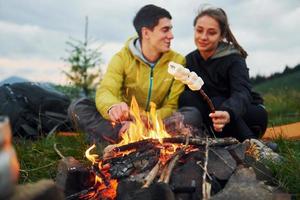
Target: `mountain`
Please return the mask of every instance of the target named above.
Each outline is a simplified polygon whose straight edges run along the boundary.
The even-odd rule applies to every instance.
[[[10,84],[20,82],[28,82],[28,80],[24,78],[16,76],[13,76],[9,77],[0,82],[0,86],[4,85],[2,84],[8,84],[6,83]]]

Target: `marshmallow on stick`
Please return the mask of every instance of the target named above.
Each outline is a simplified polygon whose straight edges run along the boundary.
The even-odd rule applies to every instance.
[[[168,72],[172,75],[173,75],[175,79],[180,81],[188,86],[191,90],[195,91],[199,90],[200,93],[203,97],[205,101],[207,101],[208,104],[212,112],[215,112],[215,108],[210,99],[202,89],[201,89],[204,84],[204,83],[201,77],[200,77],[194,72],[190,72],[189,69],[188,69],[177,63],[171,61],[168,65]]]
[[[180,81],[185,84],[187,84],[190,89],[194,91],[196,90],[200,90],[204,83],[202,79],[194,72],[190,72],[188,69],[177,63],[173,62],[169,62],[168,72],[172,75],[173,75],[175,79]]]

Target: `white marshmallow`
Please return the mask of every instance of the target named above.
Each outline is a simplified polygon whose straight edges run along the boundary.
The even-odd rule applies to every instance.
[[[172,75],[173,75],[176,80],[179,80],[185,84],[187,84],[190,89],[193,90],[200,90],[204,83],[202,79],[194,72],[190,72],[188,69],[177,63],[173,62],[169,62],[168,66],[168,72]]]
[[[176,80],[184,81],[188,79],[188,76],[190,72],[188,69],[177,63],[173,62],[169,62],[168,72],[172,75],[173,75]]]
[[[203,80],[199,77],[197,77],[197,78],[192,84],[188,84],[188,86],[191,90],[195,91],[196,90],[200,90],[204,84]]]

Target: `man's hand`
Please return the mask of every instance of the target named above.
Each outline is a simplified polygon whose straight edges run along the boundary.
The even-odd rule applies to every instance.
[[[119,131],[119,137],[123,137],[121,136],[129,129],[130,123],[133,123],[130,121],[124,121],[120,124],[122,124],[122,126],[120,130]]]
[[[128,105],[124,102],[120,102],[122,103],[116,104],[114,105],[110,108],[108,113],[111,121],[116,122],[120,122],[128,120],[129,116],[129,109]]]
[[[222,131],[226,124],[228,124],[230,121],[230,116],[228,112],[226,111],[215,111],[214,113],[210,113],[209,116],[210,117],[212,118],[213,126],[215,131],[218,132],[222,132]]]

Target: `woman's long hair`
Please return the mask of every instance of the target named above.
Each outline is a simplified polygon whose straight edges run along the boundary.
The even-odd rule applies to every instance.
[[[214,19],[218,22],[221,32],[221,36],[225,38],[228,44],[230,44],[230,43],[241,53],[242,57],[246,58],[248,55],[246,51],[240,46],[232,33],[230,29],[227,16],[224,10],[220,8],[205,8],[207,9],[202,9],[195,18],[193,24],[195,26],[197,22],[197,20],[203,16],[208,16]]]

